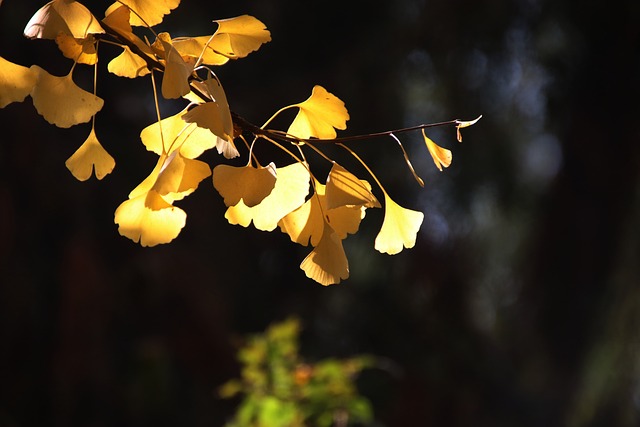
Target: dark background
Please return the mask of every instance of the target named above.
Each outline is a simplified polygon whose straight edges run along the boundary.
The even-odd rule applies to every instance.
[[[383,181],[393,198],[404,206],[426,212],[416,246],[393,257],[376,253],[372,244],[382,220],[381,212],[369,210],[358,234],[345,240],[352,278],[327,289],[307,279],[298,266],[310,249],[294,245],[281,232],[266,233],[227,224],[222,200],[207,179],[193,195],[176,204],[188,212],[187,226],[172,244],[144,249],[118,234],[112,213],[157,161],[139,142],[139,131],[155,119],[148,79],[130,81],[107,75],[103,57],[98,91],[107,103],[97,119],[98,138],[117,161],[116,170],[102,181],[77,182],[63,164],[88,135],[88,125],[59,130],[38,117],[29,100],[0,110],[0,426],[221,426],[238,403],[217,399],[215,388],[240,373],[235,358],[239,338],[295,314],[303,319],[303,353],[309,359],[370,353],[388,360],[393,369],[369,371],[360,380],[362,392],[373,401],[377,426],[634,426],[640,424],[640,133],[638,126],[640,3],[636,1],[451,0],[347,1],[186,1],[158,27],[174,36],[211,34],[211,20],[246,14],[258,17],[271,30],[273,41],[248,57],[217,69],[233,110],[259,125],[280,107],[304,100],[318,83],[345,101],[351,115],[346,136],[444,120],[484,117],[458,145],[453,128],[433,130],[429,136],[455,153],[451,168],[437,172],[418,133],[401,137],[426,185],[421,189],[412,178],[394,141],[385,139],[353,143]],[[37,64],[57,75],[67,74],[71,65],[50,41],[27,41],[21,34],[25,24],[43,2],[5,0],[0,8],[0,56],[23,65]],[[109,2],[83,2],[101,17]],[[79,83],[89,81],[91,73],[86,66],[73,75]],[[223,160],[214,151],[203,156],[212,166]],[[167,114],[182,105],[162,104]]]

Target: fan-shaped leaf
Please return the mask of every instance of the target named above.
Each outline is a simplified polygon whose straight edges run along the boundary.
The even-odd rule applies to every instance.
[[[103,106],[103,100],[79,87],[73,82],[71,73],[63,77],[54,76],[38,66],[34,64],[31,68],[37,76],[37,81],[31,93],[34,105],[37,111],[50,123],[62,128],[67,128],[80,123],[88,122]]]
[[[33,89],[37,80],[37,73],[31,69],[8,61],[0,56],[0,109],[14,102],[22,102]]]
[[[274,163],[270,163],[268,166],[256,168],[252,166],[239,167],[235,167],[228,165],[219,165],[214,168],[213,175],[213,182],[216,189],[223,197],[226,206],[235,206],[241,199],[247,207],[252,207],[258,204],[271,193],[274,188],[276,181],[276,168]]]
[[[60,32],[77,39],[83,39],[87,38],[89,34],[99,34],[105,32],[97,20],[86,7],[77,1],[69,0],[53,0],[42,7],[35,13],[27,24],[24,30],[24,35],[29,38],[55,39]]]
[[[418,232],[424,217],[424,213],[404,208],[393,201],[385,192],[385,215],[382,226],[375,240],[375,249],[382,253],[386,253],[393,255],[400,252],[405,248],[412,248],[415,244]]]
[[[313,137],[324,139],[331,139],[337,136],[335,129],[346,130],[346,121],[349,120],[349,115],[343,102],[339,98],[325,90],[322,86],[315,85],[312,91],[312,95],[305,101],[294,106],[299,107],[299,111],[287,132],[289,134],[302,139],[306,139]]]
[[[180,0],[120,0],[121,3],[129,7],[135,13],[131,13],[130,24],[134,26],[154,26],[162,22],[164,16],[168,14],[180,4]]]
[[[77,180],[83,181],[88,180],[91,176],[95,168],[96,178],[100,180],[114,169],[115,165],[115,161],[111,155],[104,149],[97,138],[93,126],[88,137],[84,142],[65,163],[66,166]]]
[[[327,196],[327,208],[332,209],[341,206],[354,206],[381,207],[380,203],[372,193],[370,184],[366,181],[359,179],[349,172],[343,167],[336,163],[334,163],[327,179],[326,198]]]
[[[270,41],[271,39],[270,33],[262,22],[250,15],[243,15],[237,17],[215,21],[219,26],[210,44],[211,48],[216,52],[234,59],[245,57],[250,53],[259,49],[261,45]]]
[[[319,243],[307,257],[302,262],[300,266],[307,276],[324,286],[340,283],[340,281],[349,277],[349,270],[348,261],[341,240],[333,230],[329,224],[325,223],[322,237]]]
[[[59,48],[64,56],[77,62],[82,64],[93,65],[97,63],[98,57],[95,46],[96,42],[95,38],[91,35],[84,39],[76,39],[63,33],[59,33],[55,40]]]
[[[135,78],[150,74],[150,72],[147,67],[147,63],[139,56],[133,53],[128,46],[125,46],[123,52],[118,56],[111,60],[108,65],[108,71],[121,77],[131,78]]]

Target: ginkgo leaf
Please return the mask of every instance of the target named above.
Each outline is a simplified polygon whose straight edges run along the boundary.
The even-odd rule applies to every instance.
[[[341,240],[329,224],[325,223],[324,228],[320,242],[306,258],[301,263],[300,268],[305,272],[306,276],[325,286],[336,284],[349,277],[349,270],[348,261]]]
[[[93,126],[88,137],[84,142],[65,163],[66,166],[78,181],[87,181],[95,170],[96,179],[100,180],[114,169],[115,165],[115,161],[111,155],[106,151],[100,143],[95,133]]]
[[[53,0],[42,7],[34,14],[27,24],[24,30],[24,35],[29,38],[51,39],[55,39],[59,33],[63,33],[77,39],[83,39],[87,38],[89,34],[100,34],[105,32],[96,18],[84,5],[76,1],[70,0]]]
[[[350,234],[357,232],[361,221],[365,215],[365,206],[342,206],[332,209],[328,209],[326,193],[328,187],[315,181],[314,185],[315,193],[301,206],[281,219],[278,224],[281,230],[290,236],[292,241],[305,246],[310,242],[314,246],[318,245],[323,233],[325,222],[329,223],[340,239],[346,238]]]
[[[223,154],[225,158],[229,159],[238,157],[239,153],[233,142],[234,136],[234,128],[231,113],[225,93],[218,79],[214,77],[210,73],[205,83],[197,82],[193,83],[212,102],[203,102],[188,111],[183,117],[184,121],[196,123],[199,127],[208,129],[217,136],[219,139],[216,145],[218,153]]]
[[[152,190],[124,202],[115,210],[114,222],[119,225],[118,230],[120,234],[144,246],[153,246],[170,242],[177,237],[186,223],[186,213],[181,209],[172,205],[162,198],[160,194]]]
[[[306,166],[300,162],[276,169],[277,179],[272,192],[257,205],[249,208],[241,201],[234,206],[228,208],[224,216],[230,224],[248,227],[251,221],[258,230],[267,231],[272,231],[276,228],[278,223],[283,217],[303,204],[309,191],[309,182],[310,176]]]
[[[177,149],[179,149],[182,156],[192,159],[199,157],[203,152],[216,146],[218,139],[211,131],[186,122],[181,118],[187,110],[186,109],[176,114],[163,119],[159,122],[155,122],[143,129],[140,135],[142,142],[148,150],[160,155],[164,153],[168,154]]]
[[[326,186],[327,208],[332,209],[341,206],[346,206],[351,205],[356,206],[377,207],[381,207],[380,203],[372,193],[370,184],[366,181],[359,179],[337,163],[334,163],[328,176]]]
[[[456,120],[456,126],[457,138],[458,142],[462,142],[462,136],[461,131],[460,129],[468,127],[473,125],[479,121],[482,117],[482,115],[480,115],[480,116],[473,120],[469,121]]]
[[[337,136],[335,129],[346,130],[346,121],[349,120],[349,114],[343,102],[338,98],[319,85],[315,85],[312,91],[312,95],[302,103],[293,105],[299,107],[299,111],[286,133],[302,139],[306,139],[313,137],[324,139],[331,139]]]
[[[195,37],[189,37],[173,38],[173,45],[182,56],[189,56],[195,59],[201,58],[201,64],[218,66],[223,65],[229,61],[229,57],[221,54],[213,50],[211,43],[213,36],[199,36]]]
[[[149,46],[141,39],[133,33],[133,30],[129,22],[131,14],[130,9],[120,3],[116,2],[109,7],[105,13],[105,17],[102,22],[106,26],[134,44],[142,53],[149,55],[153,55],[153,52]]]
[[[0,109],[14,102],[22,102],[29,95],[36,83],[37,79],[37,73],[32,69],[10,62],[0,56]]]
[[[97,63],[98,57],[96,50],[96,39],[91,35],[84,39],[76,39],[64,33],[60,33],[55,39],[58,46],[64,56],[75,61],[76,62],[89,65],[93,65]]]
[[[120,0],[120,2],[130,8],[132,11],[130,19],[130,24],[134,26],[154,26],[161,23],[165,15],[169,14],[174,9],[180,4],[180,0]]]
[[[245,57],[252,52],[258,50],[261,45],[271,41],[270,33],[262,22],[254,17],[249,15],[243,15],[237,17],[215,21],[219,26],[210,44],[211,48],[216,52],[234,59]]]
[[[180,54],[170,43],[159,37],[164,49],[165,65],[163,76],[161,91],[164,98],[169,99],[176,99],[190,93],[191,89],[189,83],[189,78],[193,71],[194,63],[187,63]]]
[[[152,188],[167,199],[174,201],[182,199],[196,190],[200,182],[211,175],[211,169],[207,163],[197,160],[185,158],[178,151],[174,151],[164,162],[159,172],[155,183]]]
[[[423,128],[422,130],[422,134],[424,138],[427,148],[437,168],[441,171],[443,170],[443,167],[449,167],[452,161],[452,154],[450,150],[444,148],[439,146],[429,138],[427,136]]]
[[[385,214],[382,226],[375,240],[374,248],[382,253],[393,255],[402,251],[403,247],[409,249],[415,245],[417,234],[422,223],[424,216],[423,212],[414,211],[400,206],[385,193]]]
[[[135,78],[150,74],[147,64],[141,57],[133,53],[128,46],[124,46],[124,50],[121,54],[110,61],[108,65],[108,71],[121,77],[131,78]]]
[[[67,128],[80,123],[88,122],[102,107],[104,103],[102,99],[76,85],[73,81],[71,71],[67,76],[57,77],[34,64],[31,68],[37,76],[37,80],[31,94],[35,108],[48,122],[62,128]]]
[[[222,196],[226,206],[235,206],[241,199],[247,207],[252,207],[258,204],[273,191],[276,181],[276,168],[274,163],[270,163],[268,166],[256,168],[252,166],[236,167],[222,164],[215,167],[213,171],[213,183],[215,188]]]

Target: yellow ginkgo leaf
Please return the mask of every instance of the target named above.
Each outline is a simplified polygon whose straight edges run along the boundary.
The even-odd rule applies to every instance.
[[[59,48],[64,56],[79,63],[90,65],[96,64],[98,57],[96,50],[96,39],[91,35],[84,39],[76,39],[64,33],[60,33],[55,40]]]
[[[120,77],[135,78],[150,74],[147,64],[141,57],[133,53],[128,46],[125,46],[123,52],[118,56],[111,60],[108,65],[108,71]]]
[[[163,39],[159,38],[164,49],[165,65],[165,69],[163,75],[161,90],[163,97],[167,99],[175,99],[180,98],[187,94],[191,91],[189,83],[189,78],[193,72],[194,62],[186,62],[177,50],[168,42]]]
[[[144,246],[153,246],[170,242],[178,236],[186,222],[186,213],[179,208],[173,206],[165,200],[156,192],[152,190],[122,203],[115,212],[114,221],[119,226],[118,230],[120,234]]]
[[[346,130],[346,121],[349,120],[349,114],[343,102],[338,98],[324,89],[323,87],[316,85],[312,91],[312,95],[302,103],[293,105],[299,107],[299,111],[287,132],[289,134],[302,139],[306,139],[313,137],[324,139],[331,139],[337,136],[335,129]]]
[[[422,134],[424,138],[427,148],[437,168],[441,171],[443,170],[443,167],[449,167],[452,161],[452,154],[450,150],[444,148],[439,146],[429,138],[427,136],[423,128],[422,130]]]
[[[258,50],[261,45],[270,41],[271,39],[270,33],[262,22],[254,17],[249,15],[243,15],[237,17],[215,21],[219,26],[210,44],[213,51],[233,59],[245,57],[252,52]]]
[[[325,286],[336,284],[349,277],[349,270],[348,261],[341,240],[329,224],[325,223],[324,228],[320,242],[308,256],[301,263],[300,268],[305,272],[306,276]]]
[[[182,56],[188,56],[196,59],[201,58],[201,64],[218,66],[224,64],[229,61],[229,57],[222,55],[214,50],[211,46],[212,36],[198,36],[196,37],[183,37],[173,39],[173,45]]]
[[[210,130],[215,135],[223,139],[230,138],[224,125],[220,106],[215,102],[212,101],[199,104],[189,109],[182,117],[185,122],[196,124],[198,127]]]
[[[276,181],[276,168],[274,163],[270,163],[268,166],[256,168],[252,166],[236,167],[222,164],[215,167],[213,171],[213,184],[217,191],[222,195],[226,206],[235,206],[241,199],[247,207],[252,207],[258,204],[273,191]]]
[[[304,203],[309,191],[309,182],[310,176],[306,166],[301,163],[295,163],[276,170],[277,176],[276,183],[271,193],[256,206],[248,207],[241,201],[234,206],[228,208],[224,217],[232,224],[248,227],[252,222],[257,229],[264,231],[272,231],[276,228],[279,221],[286,215],[296,209]]]
[[[199,157],[203,152],[216,146],[218,139],[212,132],[207,129],[201,128],[193,124],[187,123],[181,118],[187,110],[185,109],[177,114],[163,119],[150,125],[143,129],[140,135],[142,142],[148,150],[160,155],[164,153],[169,154],[178,148],[183,157],[193,159]]]
[[[424,216],[423,212],[414,211],[400,206],[385,193],[385,214],[382,226],[375,240],[374,248],[382,253],[393,255],[402,251],[403,247],[409,249],[415,245],[417,234],[422,223]]]
[[[51,39],[55,39],[60,32],[77,39],[85,39],[91,34],[100,34],[105,32],[99,22],[83,4],[73,0],[53,0],[42,7],[34,14],[27,24],[24,30],[24,35],[29,38]]]
[[[185,158],[178,151],[174,151],[171,155],[166,158],[157,176],[156,181],[152,188],[171,202],[182,199],[196,190],[200,182],[211,175],[211,169],[207,163],[197,160]]]
[[[328,176],[326,186],[327,208],[332,209],[341,206],[354,206],[381,207],[380,203],[371,191],[371,186],[367,181],[361,180],[356,177],[338,164],[334,163]]]
[[[340,239],[346,238],[350,234],[357,232],[361,221],[365,215],[365,206],[342,206],[332,209],[328,208],[326,195],[327,187],[315,181],[314,188],[316,193],[301,206],[281,219],[278,224],[281,230],[290,236],[291,240],[305,246],[310,242],[314,246],[318,245],[323,233],[325,222],[329,223]]]
[[[169,14],[174,9],[180,4],[180,0],[120,0],[120,2],[130,8],[132,11],[130,19],[130,24],[134,26],[154,26],[161,23],[165,15]]]
[[[37,65],[33,65],[31,69],[37,76],[37,80],[31,94],[35,108],[48,122],[62,128],[67,128],[80,123],[88,122],[103,106],[103,100],[91,93],[84,90],[76,85],[73,81],[71,72],[66,76],[59,77],[52,75]]]
[[[38,74],[31,69],[8,61],[0,56],[0,109],[14,102],[22,102],[29,95],[36,83]]]
[[[456,126],[457,138],[458,142],[462,142],[462,138],[461,129],[464,128],[469,127],[477,123],[482,117],[482,115],[480,115],[480,116],[473,120],[467,121],[460,120],[456,120]]]
[[[133,30],[129,22],[131,13],[128,7],[116,2],[109,7],[105,13],[105,17],[102,22],[106,26],[134,44],[142,53],[149,55],[153,55],[153,52],[149,46],[141,39],[133,33]]]
[[[111,155],[104,149],[97,138],[93,126],[88,137],[84,142],[65,163],[66,166],[74,176],[81,181],[85,181],[89,179],[95,169],[96,178],[100,180],[114,169],[115,165],[115,161]]]

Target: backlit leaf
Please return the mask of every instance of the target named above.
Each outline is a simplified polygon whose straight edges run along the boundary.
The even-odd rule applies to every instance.
[[[357,232],[361,221],[365,215],[365,208],[361,206],[341,206],[331,209],[327,207],[328,200],[326,194],[328,187],[316,181],[314,186],[315,194],[311,197],[300,207],[282,218],[278,224],[283,232],[288,234],[292,241],[306,246],[310,242],[314,247],[318,244],[322,236],[325,222],[330,224],[333,230],[341,240],[345,238],[350,234]]]
[[[179,149],[182,156],[192,159],[199,157],[203,152],[216,146],[218,139],[211,131],[185,122],[182,117],[186,111],[186,109],[174,115],[163,119],[159,122],[155,122],[143,129],[140,136],[143,143],[148,150],[160,155],[164,153],[168,154],[177,149]]]
[[[29,95],[36,83],[37,79],[37,73],[31,69],[8,61],[0,56],[0,109],[14,102],[22,102]]]
[[[214,168],[213,175],[213,182],[216,189],[223,197],[226,206],[234,206],[241,200],[244,202],[245,206],[250,207],[257,205],[273,191],[276,181],[276,169],[275,164],[271,163],[268,166],[256,168],[252,166],[239,167],[235,167],[228,165],[219,165]]]
[[[95,169],[96,178],[100,180],[114,169],[115,165],[115,161],[111,155],[104,149],[97,138],[93,126],[88,137],[84,142],[65,163],[66,166],[77,180],[83,181],[88,180],[91,176]]]
[[[300,268],[305,272],[306,276],[325,286],[336,284],[349,277],[349,269],[348,262],[341,240],[329,224],[325,223],[322,237],[319,243],[307,257],[301,263]]]
[[[107,26],[126,39],[134,44],[142,53],[149,55],[153,55],[153,52],[149,46],[141,39],[133,33],[133,30],[129,22],[131,14],[129,8],[118,3],[114,3],[109,7],[105,13],[105,17],[103,20],[104,25]]]
[[[418,232],[424,217],[424,213],[404,208],[393,201],[385,192],[385,214],[382,226],[374,244],[375,249],[382,253],[386,253],[392,255],[399,253],[405,248],[412,248],[415,244]]]
[[[108,65],[108,71],[121,77],[131,78],[135,78],[150,74],[150,72],[147,67],[147,63],[139,56],[133,53],[128,46],[125,46],[123,52],[118,56],[111,60]]]
[[[299,111],[287,132],[289,134],[302,139],[306,139],[313,137],[324,139],[331,139],[337,136],[335,129],[346,130],[346,121],[349,120],[349,115],[343,102],[338,98],[324,89],[323,87],[316,85],[312,91],[312,95],[305,101],[294,106],[299,107]]]
[[[190,93],[191,89],[189,83],[189,78],[193,71],[194,63],[187,63],[176,49],[170,43],[159,37],[164,49],[165,65],[165,70],[164,70],[161,90],[163,95],[167,99],[176,99]]]
[[[370,184],[366,181],[359,179],[338,164],[334,163],[327,179],[326,198],[327,196],[327,208],[332,209],[341,206],[351,205],[355,206],[380,207],[380,203],[372,193]]]
[[[167,157],[162,167],[152,188],[171,202],[182,199],[196,190],[200,182],[211,175],[211,170],[208,164],[198,160],[185,158],[176,150],[171,156]]]
[[[304,203],[309,191],[309,183],[310,175],[305,165],[301,163],[296,163],[276,169],[277,179],[273,191],[257,205],[249,208],[241,201],[234,206],[228,208],[224,216],[232,224],[247,227],[253,222],[256,228],[263,231],[272,231],[277,227],[278,221],[290,212],[296,209]]]
[[[124,202],[116,209],[114,221],[119,226],[118,230],[120,234],[144,246],[152,246],[170,242],[178,236],[186,221],[186,213],[179,208],[173,206],[165,200],[156,191],[152,190]]]
[[[262,22],[250,15],[243,15],[237,17],[215,21],[219,26],[210,45],[214,51],[231,58],[241,58],[245,57],[250,53],[259,49],[261,45],[270,41],[271,39],[270,33]]]
[[[121,3],[129,7],[129,8],[136,13],[131,13],[130,24],[134,26],[154,26],[162,22],[164,16],[168,14],[180,4],[180,0],[120,0]]]
[[[105,32],[98,21],[84,5],[76,1],[70,0],[53,0],[42,7],[35,13],[27,24],[24,30],[24,35],[29,38],[51,39],[55,39],[60,32],[77,39],[85,39],[91,34],[100,34]]]
[[[222,55],[212,49],[210,40],[212,40],[212,36],[200,36],[196,37],[186,37],[173,39],[173,45],[182,56],[189,56],[196,59],[201,57],[201,63],[205,65],[212,65],[217,66],[222,65],[229,61],[229,57]]]
[[[30,67],[37,76],[37,81],[31,93],[34,105],[37,111],[50,123],[62,128],[67,128],[80,123],[88,122],[103,106],[103,100],[79,87],[73,82],[71,72],[66,76],[59,77],[53,75],[36,65]]]
[[[422,129],[422,134],[424,138],[427,148],[432,157],[435,164],[437,168],[441,171],[443,167],[449,167],[452,161],[452,154],[450,150],[444,148],[439,146],[429,138],[426,135],[424,129]]]
[[[91,35],[84,39],[77,39],[63,33],[59,33],[55,40],[59,48],[64,56],[77,62],[89,65],[93,65],[97,63],[98,57],[96,50],[96,39]]]

